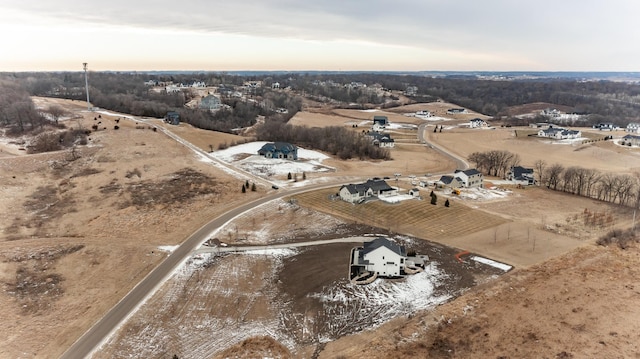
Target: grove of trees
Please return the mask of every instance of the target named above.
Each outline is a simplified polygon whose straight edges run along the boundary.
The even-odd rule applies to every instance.
[[[549,165],[543,160],[538,160],[533,167],[538,174],[538,183],[550,189],[626,206],[640,208],[640,171],[632,174],[618,173],[605,173],[592,169],[575,166],[566,167],[557,163]],[[519,165],[519,156],[510,152],[493,150],[495,151],[477,152],[470,155],[469,160],[475,163],[478,170],[486,174],[494,176],[504,176],[510,167]]]

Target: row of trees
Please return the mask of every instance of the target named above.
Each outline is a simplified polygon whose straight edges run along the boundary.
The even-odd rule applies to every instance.
[[[629,174],[605,173],[592,169],[576,166],[566,167],[560,164],[549,165],[543,160],[537,160],[534,165],[534,170],[537,174],[539,184],[555,190],[626,206],[640,207],[640,172]],[[518,155],[504,150],[494,150],[483,152],[476,152],[471,154],[468,159],[475,164],[478,170],[488,175],[501,177],[505,176],[510,167],[519,165],[520,159]]]
[[[636,207],[640,207],[640,173],[630,174],[604,173],[596,170],[576,166],[566,167],[559,164],[554,164],[547,166],[546,161],[538,160],[535,165],[539,175],[539,182],[548,188],[621,205]]]
[[[505,176],[507,172],[512,166],[517,166],[520,162],[520,156],[505,150],[493,150],[485,152],[475,152],[470,155],[468,159],[475,164],[475,167],[480,171],[492,176],[499,176],[497,177]]]
[[[387,160],[391,159],[389,150],[375,146],[371,142],[367,137],[359,133],[340,127],[311,128],[303,126],[293,126],[277,120],[268,120],[257,129],[257,139],[263,141],[277,141],[288,142],[308,148],[315,149],[327,152],[337,156],[342,159],[349,159],[353,158],[364,159],[380,159]]]

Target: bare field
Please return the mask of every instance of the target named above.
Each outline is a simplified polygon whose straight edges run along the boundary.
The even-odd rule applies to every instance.
[[[297,196],[298,204],[275,202],[241,217],[218,233],[217,240],[230,243],[269,243],[331,237],[373,229],[414,235],[413,245],[427,245],[426,238],[446,245],[428,244],[447,261],[452,279],[461,280],[461,288],[486,283],[433,311],[407,311],[412,307],[392,305],[358,324],[366,328],[381,312],[397,318],[377,329],[341,336],[359,329],[345,325],[329,328],[327,317],[345,315],[345,304],[337,301],[326,307],[317,303],[348,293],[346,285],[331,293],[332,280],[343,280],[341,253],[350,246],[329,246],[276,258],[263,254],[192,259],[193,267],[183,267],[135,316],[97,357],[122,357],[137,353],[163,357],[190,352],[208,353],[216,357],[400,357],[425,354],[431,357],[566,357],[593,357],[603,353],[608,357],[628,357],[638,352],[640,314],[630,305],[636,301],[640,250],[593,247],[592,240],[612,227],[629,226],[632,217],[628,211],[591,200],[540,189],[514,190],[506,199],[486,201],[454,198],[450,208],[443,208],[444,194],[436,207],[423,200],[391,205],[375,202],[355,206],[326,198],[336,189]],[[87,128],[102,122],[74,161],[69,151],[25,156],[11,144],[0,155],[0,250],[0,314],[4,317],[0,352],[7,357],[40,358],[57,357],[166,256],[157,246],[179,244],[198,227],[235,205],[266,194],[264,189],[240,194],[240,180],[207,163],[186,147],[151,127],[164,126],[207,152],[212,144],[236,140],[237,136],[199,131],[187,125],[175,126],[125,119],[124,115],[87,112],[85,102],[37,98],[36,105],[59,104],[72,112],[67,124]],[[483,131],[457,129],[429,135],[434,141],[464,156],[474,151],[505,149],[519,153],[525,166],[538,159],[611,171],[638,171],[640,151],[602,142],[578,146],[549,144],[535,139],[514,138],[512,128]],[[345,178],[452,171],[455,164],[426,146],[400,142],[392,151],[393,161],[324,161],[337,170],[321,177]],[[521,267],[503,280],[486,282],[493,274],[466,259],[460,264],[452,256],[460,248]],[[347,121],[369,121],[374,114],[350,109],[323,117],[310,113],[308,123],[349,125]],[[589,227],[580,218],[585,209],[613,217],[611,226]],[[457,105],[435,103],[410,105],[437,113]],[[388,112],[391,118],[415,120],[394,109]],[[331,334],[331,342],[319,346],[321,334]],[[278,332],[271,324],[283,322],[289,331]],[[305,296],[311,291],[317,295],[313,301]],[[412,141],[410,131],[401,140]],[[398,292],[384,291],[397,298]]]
[[[543,160],[549,165],[556,163],[566,166],[581,166],[609,172],[631,172],[640,170],[640,149],[617,146],[609,141],[598,142],[585,144],[579,143],[569,144],[556,141],[531,137],[516,137],[516,131],[520,132],[521,128],[497,128],[492,130],[466,129],[455,128],[436,133],[426,129],[429,140],[451,150],[466,159],[472,152],[481,152],[495,149],[500,150],[506,150],[520,155],[522,165],[532,167],[537,160]],[[612,133],[602,134],[603,137]],[[523,130],[529,131],[528,127]],[[472,137],[473,141],[468,140]]]

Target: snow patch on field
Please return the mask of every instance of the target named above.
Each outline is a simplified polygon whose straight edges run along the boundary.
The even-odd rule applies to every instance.
[[[331,319],[326,321],[327,328],[322,331],[325,336],[321,338],[321,342],[328,342],[342,335],[378,326],[397,316],[406,315],[418,310],[422,310],[432,308],[450,299],[452,295],[448,294],[436,295],[435,290],[446,276],[435,263],[431,263],[423,272],[409,276],[402,280],[395,280],[379,279],[368,285],[355,285],[348,282],[339,283],[319,293],[309,294],[313,298],[317,298],[323,303],[325,315]]]
[[[513,192],[506,190],[500,189],[493,187],[495,188],[484,189],[486,188],[465,188],[461,190],[459,197],[468,200],[472,200],[483,201],[501,199],[505,198]]]
[[[161,251],[167,252],[171,253],[172,252],[180,246],[178,245],[167,245],[165,246],[158,246],[157,248]]]
[[[258,150],[268,142],[258,141],[239,145],[215,152],[211,154],[214,158],[233,164],[242,169],[255,175],[268,178],[272,176],[292,174],[298,174],[314,172],[325,172],[334,171],[334,168],[322,165],[322,161],[331,157],[320,152],[298,148],[298,160],[294,161],[282,159],[272,159],[266,158],[257,154]]]
[[[478,262],[506,271],[511,270],[512,266],[489,259],[482,257],[476,256],[472,256],[471,259],[477,262]]]

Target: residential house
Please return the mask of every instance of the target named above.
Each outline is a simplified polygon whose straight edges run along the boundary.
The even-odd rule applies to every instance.
[[[451,108],[447,110],[447,113],[451,115],[457,114],[461,114],[466,113],[466,109],[462,108]]]
[[[418,92],[418,87],[416,86],[407,86],[405,90],[405,95],[408,96],[416,96]]]
[[[292,144],[284,142],[277,142],[273,143],[267,143],[261,147],[261,148],[258,152],[258,154],[267,158],[276,158],[281,159],[296,160],[298,159],[297,150],[298,150],[296,146]]]
[[[389,119],[386,117],[388,116],[373,116],[373,121],[374,127],[377,123],[377,125],[384,128],[385,127],[389,124]]]
[[[544,129],[540,129],[538,132],[538,137],[543,137],[557,139],[575,139],[581,137],[581,131],[577,130],[570,130],[558,127],[551,127]]]
[[[372,144],[379,147],[393,148],[395,145],[395,140],[391,138],[392,137],[388,134],[381,133],[377,132],[369,132],[368,135],[372,140]]]
[[[488,123],[484,120],[479,118],[475,118],[470,121],[470,128],[481,128],[488,127]]]
[[[425,262],[428,261],[428,257],[423,255],[407,256],[407,252],[405,247],[390,240],[384,237],[379,237],[366,243],[365,241],[361,247],[356,247],[351,250],[350,267],[350,279],[354,279],[365,274],[370,274],[374,280],[377,277],[400,278],[412,273],[416,273],[422,270],[425,266]]]
[[[179,125],[180,123],[180,114],[177,112],[170,111],[165,115],[164,120],[167,123],[174,125]]]
[[[271,88],[274,89],[280,89],[280,85],[279,82],[275,82],[271,84]]]
[[[475,169],[468,169],[466,170],[456,170],[453,174],[457,177],[462,181],[464,187],[470,188],[477,187],[483,188],[483,174]]]
[[[625,130],[626,132],[635,133],[640,133],[640,123],[629,123],[626,128]]]
[[[635,135],[627,134],[629,135],[625,135],[620,141],[621,146],[622,145],[631,146],[640,146],[640,135]]]
[[[433,116],[429,111],[425,110],[419,110],[421,111],[417,111],[415,114],[416,117],[431,117]]]
[[[384,180],[376,179],[370,179],[363,183],[343,185],[340,189],[338,194],[342,200],[352,203],[361,203],[369,198],[396,195],[397,193],[397,189],[390,186]]]
[[[456,176],[446,175],[444,175],[435,183],[441,187],[458,188],[460,188],[464,186],[462,179]]]
[[[552,108],[548,108],[541,111],[541,115],[553,118],[555,118],[559,117],[561,113],[560,112],[559,110]]]
[[[534,170],[531,168],[527,168],[519,166],[512,166],[509,170],[506,175],[506,179],[520,185],[534,185],[535,183],[534,174]]]
[[[600,123],[592,126],[594,127],[592,128],[602,131],[612,131],[618,127],[613,124],[614,123]]]
[[[220,98],[214,95],[207,95],[206,97],[202,98],[199,105],[198,105],[200,109],[208,110],[211,111],[215,111],[221,108],[221,103]]]

